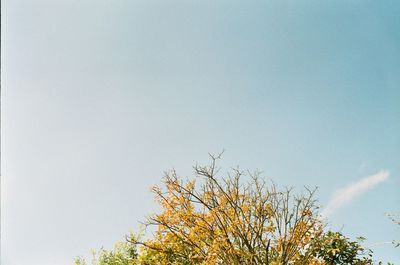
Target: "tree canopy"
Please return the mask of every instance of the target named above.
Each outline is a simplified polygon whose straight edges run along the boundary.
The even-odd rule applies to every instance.
[[[324,222],[318,213],[319,208],[315,196],[315,189],[305,188],[304,193],[297,194],[290,188],[279,189],[274,183],[270,183],[262,179],[259,172],[251,172],[233,169],[224,177],[220,176],[217,162],[220,156],[211,156],[211,165],[194,167],[194,178],[186,179],[180,178],[175,171],[167,172],[161,186],[152,187],[157,202],[161,207],[161,212],[150,216],[145,223],[147,227],[153,227],[154,234],[146,239],[131,235],[127,237],[125,242],[117,244],[114,250],[109,251],[102,249],[94,255],[93,264],[100,265],[129,265],[133,264],[148,265],[159,265],[176,264],[189,265],[238,264],[261,265],[312,264],[316,265],[351,264],[372,264],[371,253],[362,247],[360,241],[352,241],[339,232],[326,231]],[[87,264],[85,260],[77,258],[74,264],[79,265]]]

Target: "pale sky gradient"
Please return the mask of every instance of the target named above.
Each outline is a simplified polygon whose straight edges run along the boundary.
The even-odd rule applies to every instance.
[[[330,217],[330,226],[352,236],[364,235],[371,244],[400,238],[400,229],[385,217],[385,213],[399,212],[400,192],[400,1],[313,1],[151,0],[3,0],[2,5],[2,186],[2,265],[71,265],[74,258],[102,245],[108,248],[157,208],[148,187],[159,182],[163,172],[173,167],[183,175],[190,174],[193,163],[207,163],[207,153],[225,150],[223,168],[239,165],[243,168],[262,170],[277,183],[300,188],[304,185],[319,186],[318,196],[322,205],[328,204],[335,191],[383,169],[391,173],[388,179],[338,208]],[[400,249],[387,245],[373,247],[377,258],[400,264]]]

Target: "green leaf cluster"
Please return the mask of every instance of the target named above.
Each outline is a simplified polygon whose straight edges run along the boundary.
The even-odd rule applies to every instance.
[[[102,247],[99,251],[93,251],[92,254],[93,255],[92,262],[93,265],[134,265],[138,264],[138,255],[136,246],[128,242],[117,242],[112,250],[107,250]],[[77,257],[75,260],[74,265],[88,265],[87,261],[81,257]]]
[[[312,244],[311,251],[313,256],[320,259],[324,261],[325,264],[357,265],[363,265],[372,264],[372,250],[364,249],[360,244],[364,239],[363,237],[359,237],[357,241],[352,241],[339,232],[328,231],[321,237],[316,239]]]

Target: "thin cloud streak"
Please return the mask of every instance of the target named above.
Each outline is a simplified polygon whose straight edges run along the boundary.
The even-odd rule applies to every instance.
[[[321,214],[323,217],[327,217],[333,213],[337,209],[351,202],[355,197],[360,195],[368,190],[372,189],[377,185],[387,180],[389,176],[389,171],[385,170],[381,170],[375,174],[364,178],[356,182],[339,189],[336,191],[324,209]]]

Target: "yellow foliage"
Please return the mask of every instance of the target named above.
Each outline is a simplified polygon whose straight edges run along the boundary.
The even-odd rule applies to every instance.
[[[143,264],[200,264],[204,265],[225,264],[277,264],[322,264],[317,261],[310,259],[305,263],[303,253],[312,238],[319,235],[321,231],[321,225],[315,213],[316,208],[312,199],[313,191],[309,191],[307,196],[297,197],[291,201],[291,190],[278,191],[274,185],[267,186],[256,174],[247,175],[252,180],[248,182],[242,181],[244,173],[236,169],[227,179],[217,179],[215,165],[215,157],[213,163],[207,167],[195,167],[195,173],[200,178],[197,184],[195,180],[183,181],[176,176],[175,172],[168,174],[164,179],[165,191],[157,186],[152,189],[156,196],[156,200],[162,208],[162,212],[153,216],[149,219],[149,224],[157,227],[154,239],[139,243],[143,245],[141,258]]]

